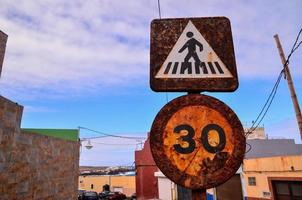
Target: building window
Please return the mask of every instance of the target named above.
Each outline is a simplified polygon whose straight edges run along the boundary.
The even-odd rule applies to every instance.
[[[271,198],[269,197],[271,197],[271,193],[269,192],[263,191],[263,197]]]
[[[94,185],[92,183],[91,185],[91,189],[93,189]]]
[[[254,177],[248,177],[248,185],[251,186],[256,186],[256,178]]]

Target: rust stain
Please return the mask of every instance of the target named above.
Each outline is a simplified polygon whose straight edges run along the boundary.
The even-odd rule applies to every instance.
[[[203,164],[202,173],[213,173],[218,170],[222,168],[224,168],[223,167],[228,159],[230,158],[230,153],[228,152],[217,152],[212,160],[208,157],[207,157],[204,159],[202,161]]]
[[[213,53],[211,51],[208,55],[207,61],[210,62],[214,61],[213,60]]]

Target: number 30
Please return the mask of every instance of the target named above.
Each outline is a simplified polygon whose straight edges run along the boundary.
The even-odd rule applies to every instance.
[[[204,147],[208,152],[213,153],[219,152],[223,150],[225,146],[226,142],[225,132],[224,131],[219,125],[215,124],[209,124],[203,128],[201,132],[201,142]],[[188,143],[188,147],[184,147],[179,144],[177,144],[173,145],[175,149],[178,153],[184,154],[188,154],[193,152],[196,146],[195,140],[193,138],[195,134],[194,130],[190,125],[186,124],[182,124],[177,126],[174,128],[174,133],[178,134],[182,131],[184,130],[188,132],[188,134],[180,137],[182,140]],[[211,130],[215,130],[218,133],[219,137],[219,143],[215,146],[210,145],[208,138],[209,133]]]

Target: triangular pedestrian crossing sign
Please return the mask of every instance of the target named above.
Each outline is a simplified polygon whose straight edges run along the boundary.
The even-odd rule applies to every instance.
[[[181,34],[177,41],[156,75],[155,78],[231,78],[234,77],[212,48],[206,40],[194,25],[190,19],[185,28]]]

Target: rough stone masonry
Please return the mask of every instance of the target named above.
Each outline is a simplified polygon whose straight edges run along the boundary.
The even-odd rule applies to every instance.
[[[5,98],[0,95],[0,199],[3,200],[42,200],[46,199],[53,200],[73,200],[77,199],[78,176],[79,164],[79,142],[75,142],[32,133],[22,132],[20,128],[23,107]],[[0,30],[0,73],[1,70],[7,36]]]

